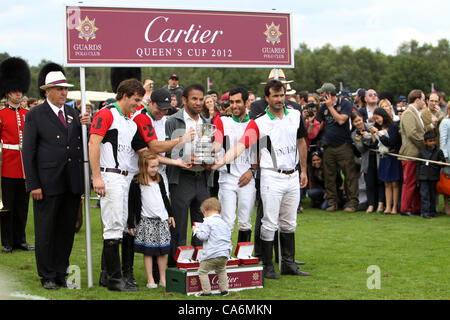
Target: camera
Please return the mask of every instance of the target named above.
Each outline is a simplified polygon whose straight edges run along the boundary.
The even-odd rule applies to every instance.
[[[310,102],[304,107],[306,111],[308,116],[310,117],[314,116],[314,113],[313,108],[318,106],[315,104],[316,103]]]

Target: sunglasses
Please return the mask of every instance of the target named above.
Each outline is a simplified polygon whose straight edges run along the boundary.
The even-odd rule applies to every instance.
[[[377,96],[376,92],[375,94],[369,93],[368,96],[370,97],[374,96],[377,97]]]

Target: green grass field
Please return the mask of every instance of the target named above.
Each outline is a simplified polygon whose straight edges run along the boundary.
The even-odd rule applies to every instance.
[[[214,296],[210,299],[225,300],[271,299],[296,300],[309,299],[316,300],[336,299],[341,300],[375,300],[392,299],[396,300],[425,299],[449,300],[450,296],[450,279],[449,275],[450,255],[450,216],[439,214],[437,218],[430,219],[360,212],[348,214],[341,211],[330,213],[308,208],[306,203],[304,212],[298,215],[298,225],[296,233],[296,259],[307,262],[301,269],[310,273],[311,277],[282,276],[280,280],[265,280],[265,288],[230,293],[227,297]],[[141,254],[135,254],[135,276],[140,287],[139,291],[131,293],[112,292],[98,285],[102,239],[101,222],[99,209],[91,209],[92,239],[94,274],[94,287],[87,288],[85,226],[76,235],[70,263],[81,268],[81,290],[60,289],[55,291],[48,291],[42,288],[37,274],[34,253],[19,251],[15,251],[11,254],[0,253],[0,299],[5,297],[5,291],[27,294],[51,299],[76,300],[113,299],[136,300],[146,299],[157,300],[189,300],[198,298],[177,293],[167,293],[163,288],[153,289],[145,289],[146,277]],[[368,278],[375,275],[369,266],[377,266],[379,270],[379,289],[368,289]],[[33,215],[31,201],[27,230],[28,243],[34,244]],[[234,232],[233,239],[235,244],[238,232]]]

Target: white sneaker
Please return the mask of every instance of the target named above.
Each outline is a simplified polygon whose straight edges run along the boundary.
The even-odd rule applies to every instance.
[[[166,284],[163,284],[161,281],[159,284],[160,287],[166,287]]]
[[[159,286],[155,283],[151,284],[147,283],[146,287],[150,289],[156,288]]]

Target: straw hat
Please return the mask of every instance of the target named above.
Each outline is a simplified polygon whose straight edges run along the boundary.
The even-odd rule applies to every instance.
[[[287,81],[284,73],[283,70],[280,69],[276,69],[278,70],[278,80],[284,84],[295,82],[292,80]],[[274,80],[275,78],[275,69],[272,69],[270,72],[269,76],[267,81]],[[265,83],[261,83],[261,84],[265,84],[268,82],[263,82]]]
[[[45,90],[49,88],[57,86],[62,87],[73,87],[74,85],[67,83],[67,79],[61,71],[53,71],[48,73],[45,79],[45,84],[40,87],[40,89]]]
[[[286,86],[286,95],[294,95],[296,92],[296,90],[292,89],[290,85],[288,83]]]

